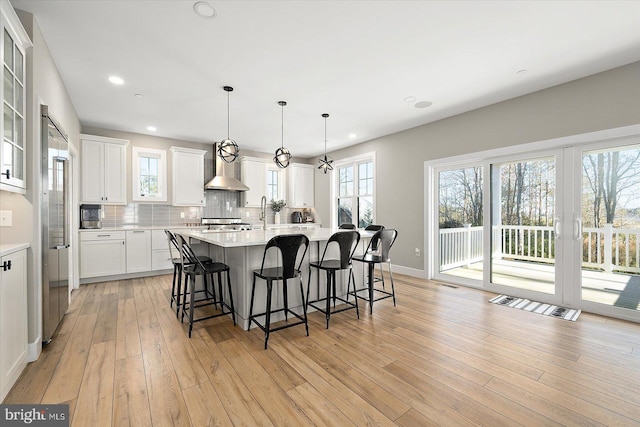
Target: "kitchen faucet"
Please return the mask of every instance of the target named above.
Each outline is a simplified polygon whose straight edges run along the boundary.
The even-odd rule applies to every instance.
[[[266,232],[267,227],[266,212],[266,207],[267,203],[266,196],[262,196],[261,201],[261,207],[260,209],[259,220],[263,221],[263,228]]]

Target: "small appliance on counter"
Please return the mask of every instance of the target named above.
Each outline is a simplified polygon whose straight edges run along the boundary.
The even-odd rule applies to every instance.
[[[80,229],[102,229],[101,214],[101,205],[85,204],[80,205]]]
[[[207,217],[203,217],[201,220],[201,224],[209,227],[207,229],[202,231],[203,233],[218,232],[225,232],[242,231],[251,230],[252,228],[251,224],[242,222],[240,218],[229,218]]]
[[[294,211],[293,213],[292,211],[292,223],[302,223],[303,221],[303,216],[302,212],[298,211]]]

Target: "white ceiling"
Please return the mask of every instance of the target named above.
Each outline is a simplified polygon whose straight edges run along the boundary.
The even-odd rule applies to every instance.
[[[322,153],[324,137],[323,112],[331,114],[327,122],[328,151],[399,131],[640,60],[640,1],[209,1],[218,13],[213,20],[195,15],[192,0],[160,1],[73,1],[11,0],[13,7],[34,13],[83,125],[100,127],[200,142],[217,141],[227,137],[227,94],[221,87],[228,84],[236,89],[231,93],[231,136],[242,148],[272,153],[281,143],[281,107],[276,103],[284,99],[284,144],[297,157],[310,157]],[[126,83],[118,88],[107,81],[110,74],[122,77]],[[414,108],[418,101],[431,101],[431,108]],[[155,133],[145,130],[149,124],[158,127]]]

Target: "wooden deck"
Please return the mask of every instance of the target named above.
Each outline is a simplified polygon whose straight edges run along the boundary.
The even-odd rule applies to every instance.
[[[605,272],[584,270],[582,280],[582,298],[587,301],[637,310],[640,308],[640,276],[635,276],[631,274]],[[554,290],[554,272],[553,267],[549,265],[519,261],[499,260],[494,263],[493,277],[495,283],[508,286],[553,294]],[[460,267],[449,270],[442,273],[456,277],[462,277],[482,281],[482,263],[478,262],[468,267]]]
[[[312,312],[309,338],[301,326],[272,334],[267,351],[263,350],[263,336],[259,330],[244,331],[225,317],[197,323],[192,339],[187,338],[186,326],[177,321],[168,304],[169,276],[85,285],[73,293],[73,302],[56,336],[37,361],[29,365],[4,403],[69,403],[73,426],[256,425],[381,425],[398,426],[505,425],[640,425],[640,325],[585,313],[575,323],[487,303],[492,294],[478,290],[445,286],[429,281],[396,275],[397,308],[388,299],[377,303],[372,316],[363,308],[358,321],[353,310],[332,316],[330,329],[325,329],[323,315]]]

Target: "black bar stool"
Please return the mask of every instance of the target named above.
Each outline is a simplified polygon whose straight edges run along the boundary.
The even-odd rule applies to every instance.
[[[356,228],[355,224],[349,223],[343,223],[337,228],[341,229],[350,230],[355,230]]]
[[[382,225],[371,224],[365,227],[365,231],[379,231],[384,229],[385,227]],[[382,282],[383,289],[385,288],[384,277],[382,266],[380,263],[380,279],[374,275],[374,282]],[[375,252],[378,250],[378,244],[377,239],[372,239],[370,251]]]
[[[204,263],[198,259],[192,249],[183,236],[177,235],[180,244],[182,257],[182,270],[185,276],[185,288],[182,297],[182,304],[181,323],[186,313],[189,320],[189,337],[190,339],[194,322],[226,315],[231,314],[234,326],[236,325],[235,313],[232,292],[230,277],[230,268],[226,264],[218,262],[210,262]],[[220,313],[218,313],[194,319],[194,309],[212,305],[217,308],[218,302],[220,305]],[[224,294],[222,288],[222,273],[225,272],[227,277],[227,285],[230,304],[225,303]],[[202,276],[204,286],[202,290],[196,290],[196,276]],[[215,278],[216,274],[218,279],[218,298],[215,291]],[[199,293],[205,293],[204,297],[197,299],[194,296]],[[209,285],[208,278],[211,278],[211,290],[209,290]],[[189,292],[189,302],[185,301]],[[197,305],[200,301],[205,303]],[[226,307],[229,311],[225,312]]]
[[[358,299],[354,297],[355,303],[348,301],[349,292],[352,279],[355,288],[355,279],[353,275],[352,264],[352,258],[360,239],[359,233],[355,229],[335,232],[328,240],[320,261],[311,262],[307,290],[307,304],[326,315],[326,326],[328,330],[331,313],[336,313],[355,308],[359,319]],[[318,300],[310,301],[309,298],[311,275],[311,267],[326,271],[326,286],[325,309],[315,304],[323,301],[318,294]],[[336,271],[344,270],[349,269],[349,275],[347,289],[347,299],[337,296],[336,287]],[[327,250],[332,243],[337,244],[340,251],[340,259],[325,259]],[[343,302],[347,306],[336,309],[336,300]],[[334,308],[332,312],[330,305],[331,296],[333,298]]]
[[[174,233],[166,229],[164,231],[167,237],[171,259],[173,266],[173,275],[170,305],[172,308],[174,301],[176,304],[176,317],[178,317],[179,313],[181,289],[182,277],[182,263],[180,246]],[[211,258],[207,256],[198,256],[197,258],[203,263],[211,262]],[[177,292],[175,291],[177,286]]]
[[[397,231],[394,229],[385,229],[376,232],[370,241],[364,254],[360,256],[354,256],[352,260],[366,263],[368,268],[368,287],[356,290],[352,293],[356,298],[360,298],[369,302],[370,308],[370,313],[372,313],[373,306],[373,302],[387,298],[393,298],[394,307],[396,305],[394,285],[391,269],[389,266],[389,274],[391,282],[391,292],[378,288],[374,288],[374,273],[375,265],[385,262],[390,265],[391,260],[389,254],[390,250],[394,243],[397,237]],[[366,290],[368,291],[368,297],[359,296],[357,293]],[[383,295],[374,299],[374,292],[382,293]],[[377,250],[373,251],[372,246],[376,242],[377,246]]]
[[[302,280],[301,266],[309,246],[309,238],[302,234],[293,234],[276,236],[270,239],[266,245],[260,270],[255,270],[253,276],[253,283],[251,297],[248,330],[253,322],[265,332],[264,348],[266,349],[270,333],[276,331],[298,325],[305,324],[307,337],[309,333]],[[294,278],[300,278],[300,293],[302,301],[303,314],[302,316],[288,308],[288,300],[287,281]],[[266,309],[264,313],[253,315],[253,309],[256,285],[256,278],[260,278],[266,281]],[[283,298],[284,308],[272,311],[271,307],[272,293],[272,284],[274,280],[283,282]],[[299,321],[272,328],[270,324],[271,314],[284,311],[286,322],[288,314],[295,316]],[[265,268],[265,258],[270,248],[276,248],[280,253],[282,265],[277,267]],[[255,318],[265,316],[264,325]],[[305,246],[301,257],[299,255],[301,246]]]

